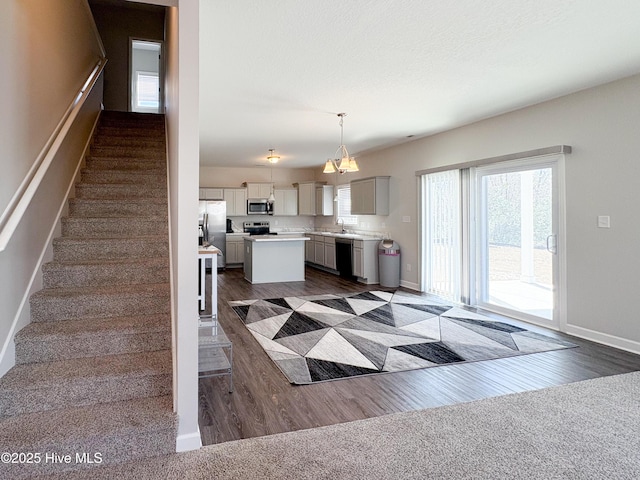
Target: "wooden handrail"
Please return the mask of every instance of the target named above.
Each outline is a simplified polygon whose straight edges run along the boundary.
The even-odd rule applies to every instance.
[[[107,58],[101,57],[93,69],[82,87],[69,106],[33,164],[0,217],[0,252],[5,249],[14,233],[39,187],[56,154],[77,116],[100,76],[107,62]]]

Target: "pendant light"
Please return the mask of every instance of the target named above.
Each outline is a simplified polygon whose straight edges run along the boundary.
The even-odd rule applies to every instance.
[[[324,173],[333,173],[337,172],[341,174],[346,173],[359,171],[355,158],[350,156],[346,147],[343,141],[343,125],[344,117],[348,114],[344,113],[340,113],[336,115],[340,118],[339,124],[340,126],[340,145],[336,151],[333,159],[327,159],[323,172]]]
[[[271,166],[270,171],[271,183],[270,194],[268,198],[269,204],[273,205],[275,202],[274,190],[273,179],[273,166]],[[267,156],[267,160],[273,165],[273,164],[277,163],[280,157],[274,154],[274,149],[269,149],[270,154]]]

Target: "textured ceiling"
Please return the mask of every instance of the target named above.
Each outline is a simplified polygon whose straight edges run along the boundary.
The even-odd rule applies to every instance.
[[[425,136],[640,72],[640,1],[630,0],[302,0],[200,1],[200,112],[201,165],[236,166],[264,165],[270,147],[281,157],[281,167],[320,166],[338,148],[340,135],[337,113],[345,111],[344,140],[352,155],[406,141],[408,136]]]

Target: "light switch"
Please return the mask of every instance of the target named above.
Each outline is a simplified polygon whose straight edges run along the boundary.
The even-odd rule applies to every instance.
[[[610,228],[610,216],[598,216],[597,219],[597,224],[598,228]]]
[[[411,220],[410,216],[403,216],[402,218],[402,222],[405,223],[410,223],[411,221]]]

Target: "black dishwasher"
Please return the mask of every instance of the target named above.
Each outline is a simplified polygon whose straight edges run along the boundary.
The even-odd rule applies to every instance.
[[[353,241],[349,239],[336,238],[336,267],[339,272],[341,277],[345,277],[353,279],[352,258],[352,251]]]

